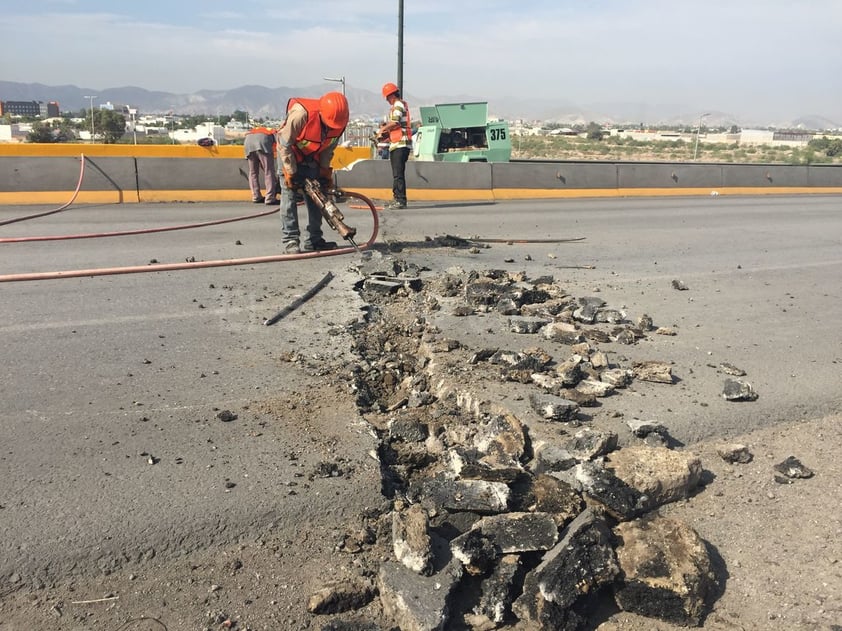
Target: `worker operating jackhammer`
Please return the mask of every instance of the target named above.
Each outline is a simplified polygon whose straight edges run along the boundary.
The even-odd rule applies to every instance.
[[[324,240],[322,229],[323,210],[311,195],[304,195],[308,215],[307,232],[302,249],[300,242],[301,235],[295,194],[296,190],[303,190],[307,180],[316,180],[324,192],[333,189],[331,162],[334,152],[349,120],[349,109],[346,97],[339,92],[330,92],[317,99],[293,98],[288,101],[286,119],[278,133],[278,156],[283,175],[281,186],[281,207],[282,233],[285,253],[292,254],[337,249],[337,243]]]

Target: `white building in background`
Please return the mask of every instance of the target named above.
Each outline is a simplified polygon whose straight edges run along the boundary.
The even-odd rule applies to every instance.
[[[20,124],[6,124],[0,125],[0,142],[25,142],[28,132],[31,131],[31,124],[28,129],[22,129]]]
[[[170,138],[175,142],[187,144],[194,144],[203,138],[212,138],[217,145],[225,138],[225,128],[213,122],[206,122],[198,125],[192,130],[181,129],[173,131],[169,133]]]
[[[749,145],[790,146],[806,146],[816,135],[812,132],[792,131],[781,131],[754,129],[743,129],[740,133],[740,144]]]
[[[225,126],[225,136],[227,140],[243,139],[251,127],[240,121],[231,119]]]

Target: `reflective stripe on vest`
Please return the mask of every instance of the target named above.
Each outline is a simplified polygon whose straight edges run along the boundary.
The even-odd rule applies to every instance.
[[[408,145],[411,141],[411,130],[409,108],[407,103],[402,99],[398,99],[403,105],[405,116],[405,126],[392,129],[389,133],[389,137],[390,143],[398,143],[403,139],[404,133],[406,136],[406,141]]]

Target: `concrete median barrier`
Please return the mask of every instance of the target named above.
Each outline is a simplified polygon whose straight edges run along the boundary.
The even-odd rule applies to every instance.
[[[412,161],[408,162],[406,172],[409,200],[476,200],[585,197],[657,196],[664,195],[842,193],[842,165],[770,165],[674,163],[545,161],[501,163],[457,163]],[[206,147],[173,145],[140,146],[122,145],[22,145],[0,145],[0,204],[57,204],[69,202],[90,203],[225,201],[248,201],[247,163],[241,146]],[[392,168],[388,160],[354,158],[365,153],[358,148],[339,148],[334,165],[338,186],[377,199],[391,199]]]
[[[487,163],[454,163],[409,161],[406,168],[406,179],[408,191],[412,200],[436,200],[489,199],[493,198],[492,173],[492,165]],[[335,171],[338,185],[342,188],[359,192],[371,198],[392,199],[392,179],[391,162],[382,160],[359,160],[345,169]]]

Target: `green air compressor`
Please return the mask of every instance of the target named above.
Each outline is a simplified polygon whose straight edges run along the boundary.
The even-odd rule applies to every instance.
[[[412,138],[414,158],[419,161],[472,162],[508,162],[511,157],[512,146],[507,122],[502,120],[488,121],[488,104],[484,101],[470,103],[451,103],[420,107],[421,124]]]

